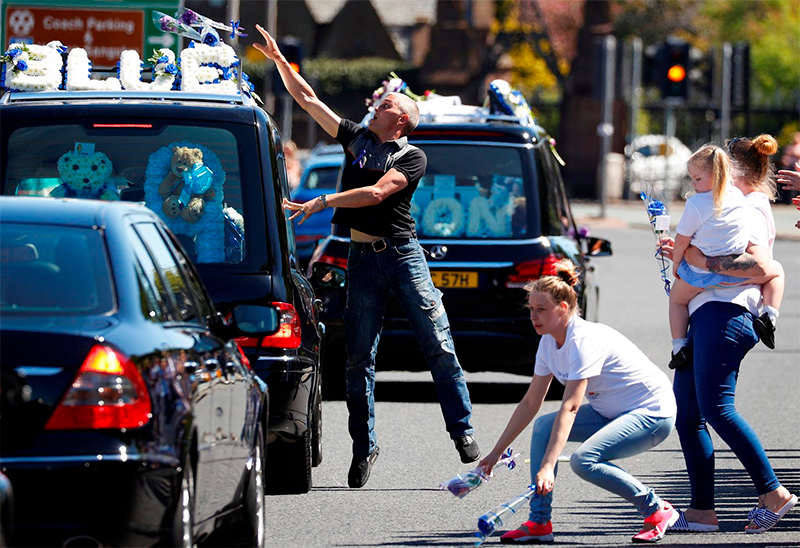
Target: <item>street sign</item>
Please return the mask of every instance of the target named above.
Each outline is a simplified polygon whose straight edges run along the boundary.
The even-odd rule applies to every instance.
[[[114,69],[119,60],[121,52],[127,50],[136,50],[142,59],[147,59],[155,48],[167,47],[179,54],[179,38],[172,34],[160,32],[152,23],[152,14],[154,10],[172,14],[180,7],[180,0],[133,1],[129,0],[80,0],[69,3],[50,0],[23,0],[19,2],[2,2],[2,52],[12,43],[37,44],[43,45],[55,40],[70,48],[84,48],[94,68]]]

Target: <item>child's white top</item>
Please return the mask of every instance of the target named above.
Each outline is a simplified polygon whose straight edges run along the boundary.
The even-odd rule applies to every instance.
[[[720,214],[715,216],[712,191],[695,194],[686,201],[685,209],[676,229],[677,233],[692,238],[691,243],[707,256],[739,255],[745,251],[749,241],[750,232],[747,226],[749,218],[748,204],[740,190],[731,184],[726,184]]]
[[[717,288],[705,290],[690,300],[688,307],[690,315],[703,305],[709,302],[724,302],[738,304],[757,316],[759,315],[760,305],[762,298],[760,285],[744,285],[730,288]],[[745,197],[749,210],[749,216],[751,220],[749,224],[749,241],[757,245],[769,247],[771,254],[776,232],[774,220],[768,198],[765,194],[758,192],[752,192]]]
[[[588,379],[586,396],[591,407],[605,417],[611,419],[627,412],[636,411],[657,417],[668,417],[676,415],[676,404],[671,384],[666,374],[653,364],[639,348],[616,330],[603,324],[589,322],[576,315],[569,321],[565,343],[559,349],[552,335],[542,335],[536,357],[535,374],[544,376],[552,373],[557,380],[563,384],[570,380]]]
[[[751,226],[750,243],[768,248],[771,256],[776,235],[776,231],[774,217],[771,208],[769,197],[763,192],[751,192],[745,196],[746,203],[749,205],[754,216]],[[766,229],[766,233],[764,229],[761,223],[765,223]]]

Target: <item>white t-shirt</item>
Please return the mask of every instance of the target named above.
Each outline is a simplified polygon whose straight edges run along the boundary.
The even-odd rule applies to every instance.
[[[557,380],[563,384],[570,380],[588,379],[586,396],[590,405],[604,417],[612,419],[626,412],[637,411],[654,417],[668,417],[676,415],[676,404],[671,384],[666,374],[650,361],[640,349],[620,333],[606,325],[587,321],[576,315],[569,320],[565,342],[560,349],[551,335],[542,336],[536,356],[535,374],[543,376],[552,373]]]
[[[746,202],[750,208],[753,216],[749,225],[751,232],[750,243],[768,248],[772,257],[773,248],[776,235],[776,230],[774,218],[771,208],[769,197],[763,192],[751,192],[745,196]]]
[[[684,212],[676,228],[677,233],[691,238],[691,244],[699,249],[707,256],[739,255],[746,250],[749,240],[748,222],[751,218],[749,205],[740,190],[731,184],[726,184],[720,213],[716,216],[714,211],[713,192],[698,193],[686,200]]]
[[[706,303],[711,302],[725,302],[740,305],[755,315],[759,315],[762,298],[760,285],[743,285],[732,287],[707,289],[690,300],[688,307],[690,315]],[[773,216],[768,198],[765,194],[758,192],[752,192],[744,198],[749,206],[749,216],[751,220],[748,224],[749,241],[755,244],[768,247],[771,255],[776,232]]]

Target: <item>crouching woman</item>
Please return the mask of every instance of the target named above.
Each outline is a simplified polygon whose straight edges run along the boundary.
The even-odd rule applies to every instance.
[[[629,501],[645,519],[643,529],[633,537],[633,542],[657,542],[679,517],[678,512],[651,489],[610,461],[636,455],[656,446],[668,437],[674,426],[676,404],[669,379],[643,352],[624,336],[606,325],[586,321],[577,315],[577,295],[574,288],[578,280],[573,263],[565,260],[556,265],[556,275],[543,277],[526,285],[531,320],[536,332],[542,336],[536,356],[534,375],[530,385],[492,451],[479,464],[489,474],[503,452],[538,414],[554,375],[565,387],[562,403],[558,412],[540,416],[534,424],[530,454],[532,482],[538,493],[530,502],[530,518],[517,529],[504,534],[501,539],[505,543],[553,542],[553,531],[551,521],[552,501],[558,458],[567,441],[583,442],[569,459],[572,469],[579,477]]]

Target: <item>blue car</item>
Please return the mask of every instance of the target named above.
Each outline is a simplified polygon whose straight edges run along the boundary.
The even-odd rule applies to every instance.
[[[335,193],[344,159],[344,155],[340,145],[323,145],[314,149],[306,162],[304,171],[299,185],[292,193],[292,200],[301,203],[311,200],[322,194]],[[301,266],[306,267],[316,247],[318,241],[331,234],[331,220],[333,213],[333,208],[328,208],[312,216],[301,225],[295,219],[294,230],[298,256]]]

